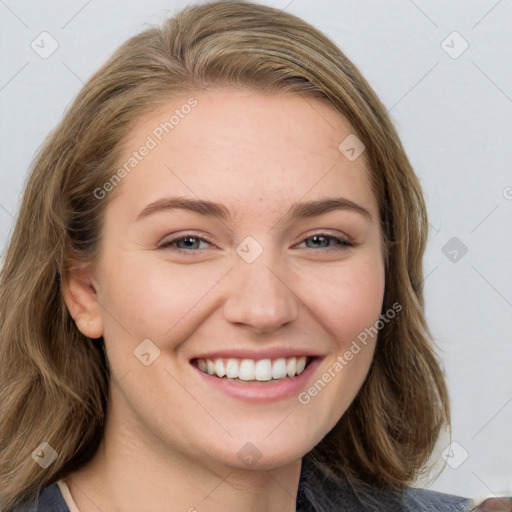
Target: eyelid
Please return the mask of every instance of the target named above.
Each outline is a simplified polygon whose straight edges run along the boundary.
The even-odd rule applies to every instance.
[[[215,246],[211,239],[205,235],[201,233],[184,232],[182,233],[178,233],[166,236],[160,241],[156,244],[157,248],[165,248],[166,245],[188,238],[194,238],[208,243]]]
[[[302,237],[300,242],[296,243],[293,247],[303,244],[308,240],[315,237],[323,237],[329,239],[334,239],[340,242],[329,246],[325,248],[320,248],[323,250],[317,250],[320,252],[326,252],[340,250],[339,246],[346,248],[351,248],[356,246],[355,242],[345,235],[341,234],[333,234],[326,232],[319,231]],[[307,249],[314,249],[305,247]]]
[[[354,243],[354,240],[350,236],[343,232],[338,230],[329,229],[325,229],[319,228],[319,229],[308,231],[298,237],[300,241],[304,241],[306,239],[316,236],[323,236],[337,238],[349,242]]]
[[[340,241],[327,247],[316,248],[304,247],[317,252],[324,252],[338,251],[356,246],[349,236],[339,232],[333,233],[328,230],[320,230],[301,235],[300,241],[292,245],[292,249],[304,243],[308,240],[314,237],[322,237]],[[171,247],[171,245],[188,238],[196,239],[200,242],[205,242],[210,245],[217,247],[207,235],[190,232],[184,232],[174,234],[163,238],[157,245],[157,249],[167,249],[177,253],[187,254],[191,255],[201,253],[206,249],[186,249]]]

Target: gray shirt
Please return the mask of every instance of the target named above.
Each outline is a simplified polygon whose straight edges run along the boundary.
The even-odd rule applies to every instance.
[[[322,488],[316,495],[326,496],[325,502],[317,503],[317,509],[312,504],[305,483],[305,463],[302,467],[296,508],[297,512],[391,512],[469,512],[475,508],[471,500],[456,496],[423,489],[409,488],[400,494],[383,492],[366,488],[364,493],[358,493],[346,482],[339,482],[334,486]],[[42,489],[35,499],[27,500],[21,505],[6,512],[70,512],[57,483],[53,483]],[[167,512],[174,512],[171,504]],[[145,512],[143,511],[129,511],[133,512]]]

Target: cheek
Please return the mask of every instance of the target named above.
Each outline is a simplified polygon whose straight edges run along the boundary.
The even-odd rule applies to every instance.
[[[377,335],[374,329],[381,313],[385,282],[383,265],[377,261],[351,265],[349,270],[330,274],[330,279],[325,281],[325,285],[312,296],[310,304],[315,304],[316,312],[322,320],[322,326],[327,329],[333,342],[332,351],[322,363],[318,371],[318,377],[298,398],[299,403],[314,410],[315,425],[323,425],[322,436],[335,425],[351,404],[362,385],[370,367],[374,352]]]
[[[337,351],[343,349],[346,344],[357,337],[360,332],[377,321],[381,312],[385,283],[383,264],[378,261],[364,261],[349,265],[345,268],[330,272],[324,272],[323,276],[318,275],[316,280],[314,275],[308,275],[310,296],[309,303],[321,317],[324,325],[338,343]],[[313,288],[310,283],[321,283]]]
[[[148,264],[148,259],[138,254],[117,261],[109,277],[110,286],[103,290],[100,302],[105,305],[105,338],[118,344],[127,344],[127,336],[131,339],[135,346],[143,340],[149,338],[161,348],[172,348],[169,344],[174,340],[179,340],[188,334],[183,331],[189,323],[199,305],[222,277],[221,269],[204,266],[174,265],[164,261],[154,261]]]

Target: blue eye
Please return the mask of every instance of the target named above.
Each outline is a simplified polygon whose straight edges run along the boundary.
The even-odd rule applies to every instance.
[[[306,248],[311,248],[313,249],[318,248],[322,249],[335,250],[339,249],[340,250],[345,247],[353,247],[353,244],[348,241],[349,240],[339,238],[327,234],[319,233],[311,236],[305,239],[304,242],[311,241],[318,245],[309,246]],[[342,246],[339,248],[331,247],[333,245],[337,245]],[[331,244],[332,240],[336,243]]]
[[[157,247],[164,248],[178,251],[179,252],[196,252],[202,250],[198,245],[202,242],[209,244],[208,240],[192,235],[185,235],[174,239],[166,240],[160,245]],[[182,247],[173,247],[179,244],[182,243]]]
[[[157,248],[193,255],[191,254],[201,252],[208,247],[201,247],[201,243],[207,245],[213,245],[207,240],[192,234],[186,234],[179,237],[164,240]],[[303,240],[299,245],[306,243],[306,249],[323,249],[328,251],[337,250],[342,250],[354,246],[352,243],[345,239],[322,233],[317,233]],[[307,243],[309,241],[313,241],[313,244]]]

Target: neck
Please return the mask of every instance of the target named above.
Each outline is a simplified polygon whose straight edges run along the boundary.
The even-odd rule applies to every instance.
[[[138,431],[125,426],[121,432],[112,428],[112,422],[107,421],[104,438],[98,450],[90,462],[66,478],[72,496],[80,512],[96,512],[103,510],[122,512],[129,510],[143,510],[147,512],[160,512],[168,510],[180,510],[190,512],[282,512],[295,512],[301,465],[300,459],[272,469],[258,470],[227,466],[211,460],[206,453],[186,454],[171,450],[166,446],[148,443]]]

